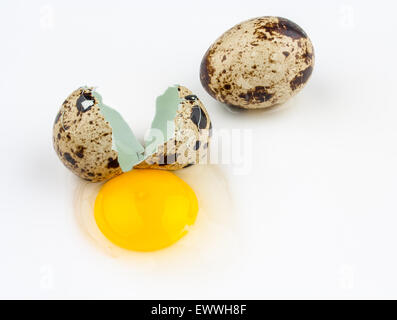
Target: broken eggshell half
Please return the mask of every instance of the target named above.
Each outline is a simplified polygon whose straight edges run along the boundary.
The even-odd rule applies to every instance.
[[[204,106],[197,96],[185,87],[178,85],[173,87],[169,87],[165,93],[157,98],[156,103],[156,115],[152,123],[151,129],[145,139],[145,148],[146,152],[145,161],[136,166],[136,168],[147,168],[169,170],[178,170],[199,163],[207,163],[208,159],[208,153],[209,141],[212,134],[212,124],[208,113]],[[164,115],[171,110],[172,114]],[[162,142],[161,137],[166,137]]]
[[[96,182],[106,180],[135,168],[148,168],[174,170],[193,164],[206,157],[210,132],[211,125],[208,114],[197,97],[184,87],[176,86],[167,89],[165,93],[156,99],[156,114],[145,140],[145,147],[141,145],[126,122],[118,112],[103,103],[102,98],[92,87],[82,87],[74,91],[63,103],[56,117],[53,129],[53,144],[57,154],[65,166],[78,176],[88,181]]]

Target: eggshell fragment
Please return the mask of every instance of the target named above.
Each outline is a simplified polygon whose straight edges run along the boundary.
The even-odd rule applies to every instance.
[[[193,94],[190,90],[182,86],[178,86],[178,90],[180,101],[174,121],[175,130],[174,137],[158,147],[156,152],[134,168],[147,168],[167,170],[178,170],[199,163],[207,163],[210,135],[211,137],[212,126],[209,115],[204,106],[197,96]]]
[[[88,181],[96,182],[108,179],[122,173],[121,169],[118,162],[118,153],[112,149],[112,129],[101,113],[99,108],[97,99],[92,95],[92,88],[83,87],[74,91],[63,103],[56,117],[53,129],[53,144],[56,152],[63,164],[78,176]]]
[[[267,108],[284,102],[301,90],[307,82],[312,72],[314,64],[314,50],[311,42],[306,33],[296,24],[288,19],[277,17],[260,17],[243,22],[235,26],[223,34],[208,50],[202,60],[200,71],[200,77],[202,85],[210,95],[221,102],[234,106],[247,109]]]
[[[107,180],[133,168],[148,168],[170,170],[175,170],[187,167],[197,163],[206,163],[212,127],[208,113],[200,100],[189,90],[181,85],[166,89],[171,96],[165,94],[157,99],[156,106],[161,112],[157,113],[150,130],[159,129],[152,126],[156,122],[158,127],[166,127],[169,120],[172,135],[162,135],[162,139],[154,147],[149,145],[145,148],[138,142],[128,125],[117,111],[103,104],[101,96],[92,88],[82,87],[73,92],[63,103],[56,117],[53,129],[53,144],[56,152],[63,164],[78,176],[88,181],[95,182]]]

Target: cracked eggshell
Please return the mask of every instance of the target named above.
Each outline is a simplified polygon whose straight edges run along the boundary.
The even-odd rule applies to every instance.
[[[198,163],[206,163],[207,161],[209,146],[209,142],[212,132],[212,126],[208,112],[197,96],[193,94],[190,90],[182,86],[178,86],[178,93],[181,100],[174,120],[175,128],[175,133],[174,137],[158,147],[157,152],[133,168],[145,168],[169,170],[176,170],[185,168]]]
[[[112,128],[101,113],[98,105],[99,101],[92,95],[92,88],[83,87],[76,90],[64,101],[56,117],[53,129],[53,144],[56,152],[63,164],[78,176],[88,181],[97,182],[111,178],[122,173],[121,169],[118,162],[118,153],[112,149]]]
[[[306,33],[296,24],[288,19],[277,17],[260,17],[243,22],[235,26],[223,34],[208,50],[202,60],[200,72],[201,83],[210,95],[221,102],[234,106],[247,109],[267,108],[284,102],[303,88],[312,73],[314,62],[314,52],[312,44]]]

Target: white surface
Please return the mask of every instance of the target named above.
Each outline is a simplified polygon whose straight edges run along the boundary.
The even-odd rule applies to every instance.
[[[1,148],[0,298],[397,298],[396,254],[397,236],[397,143],[395,87],[397,67],[395,33],[397,26],[393,1],[230,1],[142,1],[137,4],[131,1],[19,1],[3,0],[0,4],[0,33]],[[154,100],[169,84],[182,83],[199,95],[210,112],[215,129],[251,129],[253,134],[252,167],[245,175],[235,175],[235,166],[225,166],[224,170],[238,204],[238,238],[240,245],[231,264],[225,264],[222,256],[213,260],[213,268],[199,268],[193,273],[177,265],[163,272],[152,272],[153,268],[143,269],[105,255],[88,241],[77,225],[73,212],[73,196],[78,180],[62,166],[51,146],[51,128],[58,108],[69,93],[81,85],[97,85],[108,104],[118,108],[140,137],[148,126],[154,114]],[[315,72],[306,88],[283,108],[271,112],[231,113],[211,98],[200,85],[198,72],[202,56],[210,44],[228,28],[239,22],[260,15],[277,15],[289,18],[302,26],[312,38],[316,52]]]

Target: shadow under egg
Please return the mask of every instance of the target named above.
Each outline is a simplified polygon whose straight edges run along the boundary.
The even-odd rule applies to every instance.
[[[264,117],[274,113],[279,113],[289,109],[296,104],[294,97],[285,102],[276,104],[272,106],[264,108],[252,108],[254,109],[243,108],[225,103],[217,102],[219,106],[229,113],[236,114],[240,117],[253,117],[255,118],[259,116],[263,115]]]

